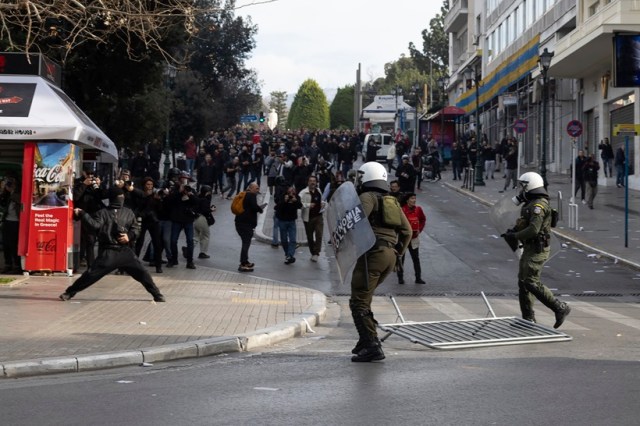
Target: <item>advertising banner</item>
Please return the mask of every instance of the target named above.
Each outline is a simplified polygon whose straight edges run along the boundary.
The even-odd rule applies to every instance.
[[[66,271],[68,267],[68,252],[73,242],[72,199],[72,192],[75,166],[79,159],[78,148],[72,144],[66,143],[42,142],[29,144],[31,149],[25,149],[25,166],[31,163],[32,177],[24,182],[30,189],[23,188],[23,202],[28,222],[25,261],[25,271]],[[28,190],[29,200],[24,199]],[[26,169],[24,175],[28,175]]]
[[[341,282],[343,283],[348,273],[355,264],[358,258],[374,245],[376,239],[354,186],[351,182],[345,182],[339,186],[331,198],[326,214],[327,225],[334,250]]]

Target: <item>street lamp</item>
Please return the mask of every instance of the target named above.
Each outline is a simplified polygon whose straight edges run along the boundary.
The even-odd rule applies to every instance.
[[[554,52],[549,52],[546,47],[543,52],[539,55],[539,59],[538,63],[543,80],[543,102],[542,125],[542,139],[540,165],[540,174],[543,180],[545,189],[547,187],[546,168],[547,140],[547,117],[548,95],[548,72]]]
[[[163,176],[165,181],[167,179],[170,167],[171,167],[170,154],[170,126],[171,106],[167,115],[164,153],[165,155]],[[165,86],[167,93],[167,101],[171,96],[171,91],[173,87],[177,72],[177,68],[175,66],[169,64],[165,68],[163,75],[165,76]],[[169,106],[173,105],[170,101]]]
[[[479,72],[477,66],[466,68],[465,73],[466,78],[473,81],[475,86],[475,105],[476,141],[476,153],[475,176],[473,187],[474,190],[476,186],[484,186],[485,184],[483,177],[483,170],[482,153],[481,140],[479,110],[479,92],[481,77]]]
[[[444,109],[446,105],[446,99],[445,92],[449,82],[449,78],[446,74],[438,78],[438,85],[441,90],[442,101],[441,122],[440,132],[441,138],[440,149],[443,150],[444,148]]]

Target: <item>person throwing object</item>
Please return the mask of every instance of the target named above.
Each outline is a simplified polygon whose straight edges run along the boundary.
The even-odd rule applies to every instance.
[[[119,188],[112,188],[109,192],[109,205],[107,209],[102,209],[96,212],[93,217],[80,209],[73,210],[88,227],[95,230],[98,234],[99,254],[94,263],[70,286],[59,297],[63,302],[72,298],[79,292],[89,287],[106,275],[117,269],[121,269],[143,285],[148,292],[152,295],[155,302],[166,302],[164,297],[153,281],[152,277],[135,254],[129,243],[137,237],[140,229],[134,213],[130,209],[123,207],[124,199],[124,191]]]

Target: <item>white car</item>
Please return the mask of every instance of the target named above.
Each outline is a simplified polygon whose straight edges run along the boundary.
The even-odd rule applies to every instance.
[[[362,152],[363,159],[367,158],[366,157],[367,148],[369,141],[373,138],[376,143],[380,145],[380,148],[377,152],[377,160],[386,162],[388,152],[390,147],[395,143],[391,134],[385,133],[370,133],[365,136]]]

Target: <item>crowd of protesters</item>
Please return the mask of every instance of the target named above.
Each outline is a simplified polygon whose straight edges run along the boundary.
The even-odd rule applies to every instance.
[[[132,150],[122,150],[115,180],[107,185],[93,168],[85,168],[74,184],[73,193],[74,206],[91,216],[108,206],[108,186],[122,189],[125,196],[124,206],[134,211],[140,225],[139,235],[127,244],[158,273],[163,273],[163,267],[171,268],[184,264],[185,268],[196,269],[196,259],[210,259],[209,244],[216,206],[215,199],[230,200],[253,184],[264,186],[273,199],[273,225],[272,246],[284,249],[285,264],[294,264],[297,239],[295,222],[302,219],[309,246],[310,261],[317,262],[322,243],[323,213],[326,204],[337,187],[348,178],[354,180],[353,169],[359,153],[363,152],[364,132],[346,131],[322,131],[264,132],[240,127],[223,131],[211,131],[204,139],[189,135],[178,150],[184,152],[180,168],[172,167],[164,177],[161,168],[163,148],[157,138]],[[423,180],[438,181],[441,177],[443,147],[430,135],[422,135],[417,146],[413,147],[409,138],[399,132],[388,159],[389,172],[394,171],[400,192],[410,194],[421,190]],[[502,166],[508,177],[516,144],[509,138],[491,148],[486,139],[478,143],[472,133],[450,147],[450,163],[454,180],[462,179],[462,170],[476,163],[477,155],[481,155],[485,165],[486,178],[491,178]],[[79,260],[73,269],[90,267],[96,260],[97,233],[81,220]],[[253,270],[253,264],[248,260],[246,244],[239,271]],[[17,259],[5,258],[5,273],[17,269]],[[12,220],[9,207],[11,198],[7,195],[3,204],[8,214],[6,220]],[[365,151],[373,156],[378,148],[375,143]],[[8,250],[4,256],[16,257]],[[7,234],[6,241],[13,241],[12,236]],[[4,192],[9,193],[11,186],[10,182]],[[243,241],[248,239],[245,231]]]
[[[162,176],[161,169],[162,147],[156,139],[133,150],[122,150],[117,175],[111,186],[121,189],[125,195],[124,206],[132,210],[140,224],[140,234],[128,242],[131,248],[158,273],[163,273],[163,267],[172,268],[183,263],[186,268],[196,269],[196,259],[210,259],[208,251],[215,210],[214,197],[229,201],[241,192],[256,194],[263,180],[274,198],[274,234],[278,234],[274,247],[283,246],[286,264],[295,262],[296,235],[295,222],[298,217],[303,218],[308,228],[308,237],[315,239],[311,247],[310,259],[317,262],[322,237],[322,209],[327,198],[344,179],[341,170],[348,172],[356,160],[364,134],[344,131],[332,132],[316,132],[264,133],[239,127],[235,129],[217,132],[211,131],[207,137],[199,140],[192,136],[187,137],[181,149],[184,161],[181,168],[171,167],[166,176]],[[108,206],[108,187],[91,167],[86,167],[74,184],[73,195],[75,206],[91,216]],[[82,220],[80,254],[75,270],[95,264],[97,233]],[[244,213],[236,217],[236,227],[243,242],[243,247],[239,271],[253,271],[253,264],[248,259],[248,244],[256,224]]]

